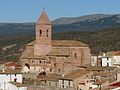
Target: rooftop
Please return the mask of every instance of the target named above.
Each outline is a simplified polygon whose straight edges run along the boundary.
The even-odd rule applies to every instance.
[[[69,56],[70,54],[70,50],[67,48],[53,48],[52,51],[51,51],[46,55],[50,56],[48,55],[53,56]]]
[[[98,80],[93,84],[96,85],[101,85],[109,81],[107,80]]]
[[[11,66],[20,67],[21,65],[14,62],[9,63],[5,64],[5,66]]]
[[[111,67],[103,66],[105,67],[99,66],[90,66],[92,67],[88,67],[87,70],[94,71],[102,71],[109,70],[107,71],[115,69],[115,67]]]
[[[117,51],[115,55],[120,55],[120,51]]]
[[[15,82],[8,82],[18,87],[24,87],[25,85],[21,83]]]
[[[92,75],[99,76],[105,76],[105,77],[110,75],[114,72],[110,71],[107,71],[103,72],[94,72],[94,74]]]
[[[0,71],[0,74],[23,74],[19,71],[7,69],[5,71],[4,69],[4,73],[1,69]]]
[[[76,70],[64,76],[62,79],[72,79],[72,80],[79,77],[84,76],[86,74],[90,73],[90,71],[86,70]]]
[[[46,12],[44,11],[43,11],[40,16],[37,22],[39,23],[40,22],[49,22],[50,24],[50,21]]]
[[[116,82],[118,83],[115,83],[109,86],[119,86],[120,88],[120,82]]]
[[[69,47],[86,47],[90,46],[86,44],[75,40],[52,40],[52,44],[53,48],[55,46],[61,47],[63,46],[66,47],[64,46]],[[35,43],[35,41],[32,42],[26,45],[30,46],[33,46]]]
[[[54,75],[49,75],[44,77],[43,80],[48,81],[57,81],[61,78],[63,77],[61,75],[53,74]]]

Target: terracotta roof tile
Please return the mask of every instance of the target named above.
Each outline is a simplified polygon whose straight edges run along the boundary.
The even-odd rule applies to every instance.
[[[109,86],[119,86],[120,88],[120,82],[116,82],[118,83],[115,83]]]
[[[11,66],[20,67],[21,65],[14,62],[9,63],[5,64],[5,66]]]
[[[103,66],[105,67],[99,66],[90,66],[92,67],[88,67],[87,70],[94,71],[99,71],[97,70],[102,71],[109,70],[107,71],[115,69],[115,67],[111,67]]]
[[[71,47],[86,47],[90,46],[86,44],[75,40],[52,40],[52,44],[53,48],[55,46],[61,47],[63,46],[66,47],[64,46]],[[27,44],[29,46],[33,46],[35,43],[35,41],[32,42]]]
[[[48,55],[53,56],[55,56],[53,55],[58,56],[69,56],[70,54],[70,52],[68,48],[54,48],[55,49],[51,49],[53,50],[51,51],[46,55],[50,56]]]
[[[24,87],[26,85],[21,83],[16,82],[8,82],[18,87]]]
[[[86,74],[91,73],[91,71],[85,70],[76,70],[64,76],[63,79],[73,79],[77,78]]]
[[[94,75],[97,76],[108,76],[112,74],[114,72],[110,71],[107,71],[103,72],[94,72]]]
[[[23,74],[19,71],[7,69],[3,72],[4,71],[0,70],[0,74]]]
[[[40,22],[45,23],[43,22],[47,23],[46,22],[50,24],[51,23],[46,12],[44,11],[43,11],[40,16],[37,22],[38,23],[42,23]]]
[[[118,52],[114,55],[120,55],[120,51],[116,51]]]

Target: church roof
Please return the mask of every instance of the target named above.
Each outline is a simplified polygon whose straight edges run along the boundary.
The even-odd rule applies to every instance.
[[[50,21],[46,12],[44,11],[43,11],[38,20],[38,22],[49,22]]]
[[[30,59],[34,59],[45,60],[46,58],[46,56],[38,55],[34,55],[34,49],[33,48],[29,48],[29,53],[27,49],[26,48],[22,54],[21,58],[23,59],[27,59],[25,58]]]
[[[46,55],[51,56],[69,56],[70,54],[70,50],[67,48],[53,48],[52,51],[51,51]]]
[[[64,47],[86,47],[90,46],[86,44],[75,40],[52,40],[52,46],[55,47],[53,46]],[[32,42],[26,45],[30,46],[33,46],[35,43],[35,41]]]
[[[41,60],[45,60],[46,58],[46,56],[69,56],[70,54],[70,49],[67,47],[88,47],[89,45],[83,43],[73,40],[52,40],[52,45],[53,47],[51,51],[45,56],[38,55],[34,55],[34,50],[32,47],[30,51],[29,49],[29,53],[27,50],[24,51],[22,55],[24,55],[20,57],[23,58],[27,58],[36,59],[36,58]],[[33,47],[35,43],[35,41],[32,42],[26,45],[28,46],[32,46]],[[53,48],[56,47],[58,48]]]

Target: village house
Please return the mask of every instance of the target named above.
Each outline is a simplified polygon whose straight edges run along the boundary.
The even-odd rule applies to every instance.
[[[23,80],[23,78],[22,78],[22,73],[21,72],[17,72],[13,70],[6,69],[5,71],[4,69],[2,71],[0,71],[0,89],[2,89],[2,90],[18,90],[18,89],[8,89],[13,87],[10,87],[10,82],[22,83]],[[26,90],[26,89],[22,89],[22,90]],[[19,89],[20,90],[20,89]]]
[[[112,58],[110,57],[102,57],[102,66],[112,66]]]
[[[48,17],[45,11],[43,11],[36,24],[36,40],[28,44],[27,44],[26,48],[23,52],[20,59],[22,66],[22,71],[25,72],[36,73],[45,72],[48,74],[52,73],[61,74],[67,73],[73,71],[73,67],[80,66],[90,66],[90,55],[91,57],[89,45],[85,44],[84,43],[73,40],[51,40],[52,35],[52,31],[51,26],[52,28],[51,22]]]
[[[21,65],[14,62],[10,62],[4,65],[6,69],[17,70],[21,70]]]
[[[119,68],[120,66],[120,51],[117,51],[112,57],[112,65]]]
[[[68,74],[64,75],[59,75],[53,74],[55,75],[49,75],[42,77],[38,78],[41,79],[41,84],[39,84],[47,87],[49,86],[50,87],[58,88],[62,90],[66,89],[70,90],[69,89],[78,90],[82,89],[80,90],[89,90],[87,89],[92,88],[92,83],[96,82],[92,79],[92,77],[93,73],[91,71],[83,70],[76,70]]]
[[[98,56],[94,54],[92,54],[91,57],[91,66],[97,66],[98,58]]]
[[[74,88],[78,90],[87,90],[87,88],[91,88],[92,86],[92,84],[87,84],[91,82],[87,82],[87,81],[92,80],[93,72],[86,70],[76,70],[66,75],[60,79],[59,79],[58,83],[59,81],[59,88],[73,87]],[[82,82],[82,86],[84,84],[83,88],[81,85]]]
[[[8,85],[8,89],[6,90],[28,90],[26,85],[23,84],[18,82],[9,82]]]

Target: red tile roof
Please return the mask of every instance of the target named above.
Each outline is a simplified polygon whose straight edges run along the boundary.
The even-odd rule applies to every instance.
[[[118,52],[114,55],[120,55],[120,51],[116,51]]]
[[[116,82],[118,83],[115,83],[109,86],[119,86],[120,88],[120,82]]]
[[[88,68],[85,66],[79,66],[77,67],[84,68]]]
[[[11,66],[20,67],[21,65],[14,62],[10,63],[4,65],[6,66]]]

